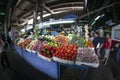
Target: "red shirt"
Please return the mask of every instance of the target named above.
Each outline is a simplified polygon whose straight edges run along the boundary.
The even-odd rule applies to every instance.
[[[108,41],[107,39],[105,43],[105,48],[108,49],[110,49],[111,48],[110,43],[109,39]],[[109,48],[109,46],[110,46],[110,47]]]

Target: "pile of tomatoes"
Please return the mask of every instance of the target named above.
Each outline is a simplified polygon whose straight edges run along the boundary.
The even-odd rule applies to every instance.
[[[26,41],[20,43],[19,45],[21,48],[25,48],[29,43],[31,43],[32,40],[28,39],[24,40]]]
[[[66,60],[70,60],[74,61],[76,57],[77,53],[77,45],[69,44],[68,45],[64,45],[56,49],[56,51],[54,55],[56,57]]]

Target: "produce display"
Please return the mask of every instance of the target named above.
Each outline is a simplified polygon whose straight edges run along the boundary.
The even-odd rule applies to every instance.
[[[82,62],[95,63],[99,63],[99,61],[98,57],[95,53],[94,50],[93,50],[90,48],[78,48],[77,54],[78,52],[76,59],[76,61]]]
[[[18,38],[13,42],[18,45],[25,40],[22,38]]]
[[[88,48],[89,47],[94,48],[94,46],[91,40],[88,40],[86,43]]]
[[[64,45],[69,44],[69,40],[66,36],[62,35],[59,35],[55,37],[55,42],[61,45]]]
[[[46,37],[41,36],[38,40],[34,40],[26,39],[25,40],[21,39],[16,40],[16,44],[19,43],[18,45],[22,48],[27,49],[28,49],[33,52],[35,51],[39,57],[49,61],[53,61],[51,60],[57,61],[62,63],[71,64],[76,64],[80,65],[83,64],[95,67],[98,67],[99,61],[98,56],[95,54],[94,49],[93,43],[89,40],[85,40],[87,39],[84,37],[82,37],[74,35],[71,36],[71,35],[68,37],[63,35],[59,35],[53,38],[52,36],[49,40],[50,35],[49,37],[44,36]]]
[[[59,47],[60,45],[52,41],[51,42],[47,42],[47,44],[45,45],[52,46]]]
[[[87,42],[86,39],[84,37],[76,36],[74,36],[70,42],[72,44],[76,44],[80,47],[94,47],[92,41],[88,40]]]
[[[54,41],[51,39],[53,38],[49,36],[46,36],[42,37],[37,38],[41,41],[49,41],[47,42]]]
[[[26,46],[33,40],[27,39],[26,40],[20,43],[19,46],[22,48],[26,48]]]
[[[66,36],[70,39],[68,40],[72,40],[74,36],[74,34],[68,34],[68,36]]]
[[[76,44],[80,47],[87,47],[86,43],[86,39],[84,37],[80,37],[75,35],[70,42],[72,44]]]
[[[54,55],[56,57],[66,60],[70,60],[74,61],[76,57],[77,53],[77,45],[74,45],[70,44],[68,45],[64,45],[58,48],[57,49]]]
[[[57,47],[53,46],[53,47],[45,45],[41,50],[40,48],[40,53],[38,53],[49,58],[52,58],[54,53],[56,52]]]
[[[28,49],[33,50],[33,47],[38,43],[40,42],[37,40],[32,40],[34,41],[30,41],[32,42],[25,47]]]
[[[47,41],[46,41],[40,41],[42,42],[38,42],[33,48],[33,50],[37,51],[41,51],[39,50],[45,46],[43,45],[47,43]]]

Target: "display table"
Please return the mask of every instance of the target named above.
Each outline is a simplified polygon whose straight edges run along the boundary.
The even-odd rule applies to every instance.
[[[71,65],[55,62],[50,62],[40,58],[40,57],[37,56],[37,53],[29,52],[23,49],[22,49],[16,45],[14,45],[15,48],[19,55],[24,58],[27,62],[40,71],[51,77],[55,79],[59,79],[58,80],[60,79],[60,65],[67,66],[68,67],[72,67],[76,68],[76,67],[81,69],[86,71],[84,72],[82,80],[84,80],[87,74],[88,70],[88,66],[86,66],[80,65],[82,66],[75,65]]]

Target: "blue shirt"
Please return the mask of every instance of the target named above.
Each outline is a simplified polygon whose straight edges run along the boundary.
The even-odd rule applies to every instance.
[[[93,44],[95,48],[96,50],[97,48],[98,43],[102,44],[103,42],[102,38],[98,37],[95,37],[93,41]]]

